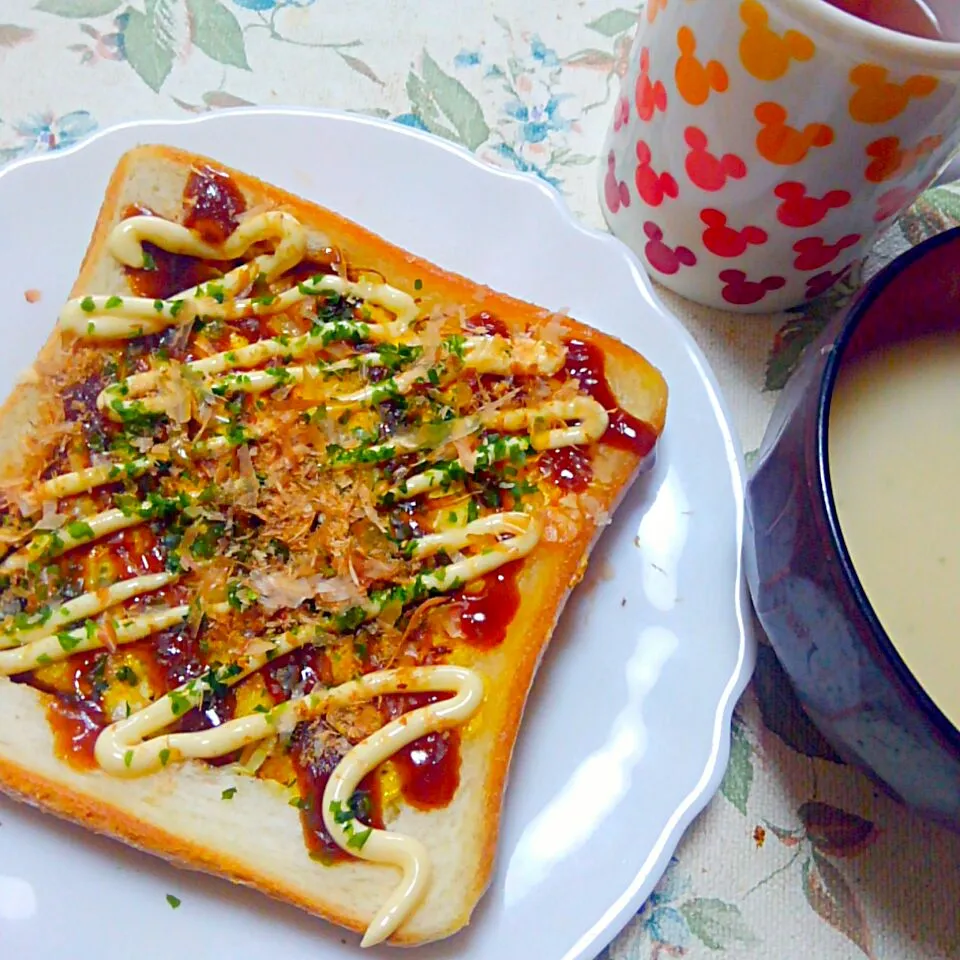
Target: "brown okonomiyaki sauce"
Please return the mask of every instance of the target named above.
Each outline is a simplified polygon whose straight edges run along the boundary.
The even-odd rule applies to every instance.
[[[191,171],[183,192],[183,225],[195,231],[206,242],[217,246],[232,234],[246,208],[246,203],[239,189],[228,176],[208,167]],[[217,262],[166,252],[152,244],[144,243],[145,263],[143,269],[126,268],[128,282],[135,295],[157,299],[163,299],[218,278],[235,266],[233,262]],[[124,211],[123,219],[136,215],[152,215],[153,211],[141,206],[130,206]]]
[[[459,785],[460,773],[460,735],[457,729],[430,733],[414,741],[394,754],[391,760],[399,776],[401,794],[407,803],[422,810],[443,808],[451,802]],[[449,698],[449,694],[391,694],[382,698],[385,720],[393,720],[407,712]]]
[[[94,684],[107,659],[104,653],[97,651],[75,656],[64,662],[62,672],[62,689],[46,689],[52,695],[48,703],[47,718],[53,734],[55,751],[58,757],[78,769],[89,770],[97,768],[94,752],[97,737],[107,725]],[[30,673],[12,677],[14,682],[26,682],[38,689],[45,690],[44,684]]]
[[[456,594],[460,632],[467,643],[480,650],[490,650],[502,643],[520,604],[520,593],[517,583],[517,577],[523,566],[523,560],[510,562],[472,583]]]
[[[506,338],[510,336],[508,327],[502,320],[489,312],[483,311],[468,318],[462,323],[465,331],[471,334],[499,335]]]
[[[240,216],[246,211],[246,202],[240,190],[227,175],[208,167],[191,171],[183,192],[183,204],[185,212],[182,224],[195,232],[206,242],[213,245],[222,244],[237,228]]]
[[[143,245],[144,255],[144,268],[124,268],[128,283],[134,295],[155,299],[163,299],[218,278],[232,266],[228,263],[217,263],[183,255],[168,252],[146,241]],[[141,205],[130,205],[123,212],[121,219],[127,219],[134,216],[153,216],[155,211]]]
[[[323,820],[322,802],[323,794],[329,780],[342,758],[340,751],[325,748],[315,734],[314,724],[301,723],[293,733],[290,754],[296,774],[299,796],[295,804],[299,807],[305,842],[312,857],[329,863],[352,859],[333,840]],[[361,780],[350,802],[351,811],[359,822],[367,826],[382,829],[384,825],[378,772],[374,771]]]
[[[601,442],[610,446],[636,454],[642,457],[651,451],[656,441],[656,434],[651,427],[620,408],[606,377],[604,355],[600,348],[591,343],[577,339],[565,340],[567,355],[561,376],[576,378],[583,390],[604,406],[608,413],[609,423]]]

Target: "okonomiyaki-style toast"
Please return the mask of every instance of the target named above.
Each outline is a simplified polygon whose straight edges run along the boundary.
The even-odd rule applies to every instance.
[[[112,177],[79,276],[46,346],[0,412],[0,788],[29,803],[174,862],[244,883],[365,935],[362,943],[416,944],[450,935],[465,925],[489,882],[508,767],[528,689],[566,599],[585,571],[591,547],[657,444],[665,423],[667,391],[663,376],[634,349],[573,319],[512,299],[423,261],[335,214],[209,159],[159,145],[124,154]]]

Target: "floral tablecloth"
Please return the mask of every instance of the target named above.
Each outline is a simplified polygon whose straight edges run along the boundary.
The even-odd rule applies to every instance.
[[[528,172],[554,185],[586,224],[602,226],[596,187],[596,161],[640,8],[600,0],[355,0],[6,0],[0,6],[0,162],[69,145],[107,125],[130,119],[176,117],[250,104],[323,106],[367,113],[425,129],[460,142],[491,163]],[[923,823],[878,792],[864,776],[842,764],[802,714],[769,647],[761,645],[755,678],[736,711],[730,767],[719,794],[687,834],[658,890],[604,955],[617,960],[671,957],[800,958],[960,958],[960,837]],[[663,293],[708,354],[726,393],[746,450],[756,449],[773,404],[803,351],[856,281],[852,280],[804,311],[749,319],[705,310]],[[960,189],[945,185],[931,191],[882,239],[866,269],[871,270],[903,248],[960,221]]]

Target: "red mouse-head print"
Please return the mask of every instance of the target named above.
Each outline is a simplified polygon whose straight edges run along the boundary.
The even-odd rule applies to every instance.
[[[613,122],[614,131],[617,132],[629,122],[630,108],[629,100],[625,97],[620,97],[617,102],[614,113],[614,124]]]
[[[853,264],[848,264],[837,272],[825,271],[807,279],[806,284],[806,297],[810,299],[817,297],[824,293],[845,277],[851,270]]]
[[[667,104],[667,95],[665,85],[660,81],[652,81],[650,77],[650,51],[646,48],[642,48],[640,56],[640,69],[636,84],[636,107],[639,118],[646,122],[651,120],[657,110],[662,112],[666,110]]]
[[[611,150],[608,155],[607,162],[607,172],[604,182],[604,192],[606,202],[611,212],[616,213],[623,207],[628,207],[631,200],[627,183],[617,180],[615,168],[615,153]]]
[[[642,200],[650,206],[659,206],[666,197],[675,199],[679,193],[678,186],[673,176],[668,171],[658,175],[651,166],[652,156],[649,146],[641,139],[636,146],[636,153],[638,164],[635,177],[637,191]]]
[[[833,262],[842,252],[858,243],[861,238],[861,234],[848,234],[833,244],[828,244],[820,237],[805,238],[796,242],[793,247],[794,251],[798,254],[794,262],[794,267],[800,271],[817,270]]]
[[[758,281],[748,280],[747,275],[741,270],[728,269],[721,272],[718,277],[725,285],[722,291],[723,298],[730,304],[742,306],[758,303],[769,293],[783,288],[786,283],[785,278],[778,276],[769,276]]]
[[[905,208],[920,191],[919,187],[901,185],[886,192],[879,197],[876,210],[873,218],[875,222],[880,223],[896,215],[901,209]]]
[[[889,136],[881,138],[868,145],[866,152],[871,159],[865,172],[866,179],[872,183],[882,183],[895,177],[908,175],[919,162],[942,144],[943,138],[940,134],[923,138],[914,148],[903,148],[899,137]]]
[[[727,154],[717,157],[708,150],[709,143],[706,134],[697,127],[691,126],[686,129],[684,135],[685,142],[690,149],[685,162],[685,169],[690,180],[698,187],[709,192],[720,191],[726,184],[728,179],[743,179],[747,173],[747,167],[743,160],[732,154]]]
[[[786,226],[804,228],[815,225],[823,221],[830,211],[845,207],[851,201],[851,194],[844,190],[832,190],[820,198],[807,195],[807,189],[804,184],[797,182],[786,182],[778,185],[774,191],[775,195],[783,201],[777,209],[777,219]]]
[[[663,232],[657,224],[647,221],[644,225],[644,232],[649,239],[645,247],[645,254],[650,265],[659,272],[668,275],[676,274],[684,266],[694,266],[698,262],[695,254],[687,248],[682,246],[671,248],[663,242]]]
[[[751,244],[760,245],[766,243],[768,236],[764,230],[755,226],[747,226],[739,231],[728,226],[726,215],[719,210],[706,209],[701,212],[700,218],[706,227],[702,238],[705,247],[717,256],[734,258],[743,254]]]

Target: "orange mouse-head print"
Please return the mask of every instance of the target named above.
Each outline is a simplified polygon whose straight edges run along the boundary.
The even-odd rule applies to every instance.
[[[675,69],[675,82],[681,96],[689,105],[698,106],[704,104],[712,92],[722,93],[728,89],[729,83],[727,72],[723,65],[714,59],[704,63],[696,57],[697,41],[694,32],[685,25],[678,30],[677,41],[680,54]]]
[[[740,7],[740,18],[747,27],[740,41],[739,54],[744,68],[755,78],[764,81],[775,81],[786,74],[792,61],[805,62],[814,58],[816,46],[806,35],[790,29],[781,36],[770,28],[768,10],[757,0],[744,0]]]
[[[794,165],[804,160],[811,149],[827,147],[834,142],[834,132],[830,126],[819,123],[812,123],[801,129],[789,125],[787,111],[781,104],[766,102],[757,106],[754,113],[757,120],[762,126],[756,141],[757,149],[761,156],[772,163],[780,165]]]
[[[887,68],[872,64],[861,64],[852,69],[849,76],[850,81],[856,88],[849,101],[849,113],[855,121],[866,124],[879,124],[888,122],[900,116],[907,108],[911,100],[926,98],[936,90],[939,84],[937,78],[926,75],[914,75],[899,84],[890,80]]]

